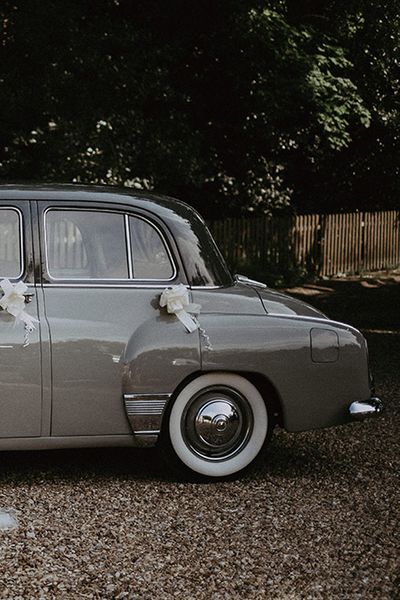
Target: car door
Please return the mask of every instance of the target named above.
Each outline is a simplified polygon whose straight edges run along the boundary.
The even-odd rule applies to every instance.
[[[179,266],[173,256],[165,235],[152,220],[127,208],[76,202],[39,202],[39,208],[42,236],[43,289],[46,315],[52,346],[52,436],[114,436],[131,434],[123,399],[123,391],[146,393],[168,393],[174,381],[181,380],[192,370],[199,367],[198,336],[187,336],[182,326],[166,316],[168,339],[163,338],[158,303],[160,294],[167,285],[180,280]],[[169,341],[185,348],[188,360],[171,369],[163,361],[169,350]],[[169,352],[168,359],[171,365],[174,358]]]
[[[41,436],[42,406],[41,359],[40,342],[40,325],[36,321],[34,330],[30,333],[25,332],[24,323],[15,319],[8,311],[0,308],[0,438],[32,437]],[[0,201],[0,283],[6,278],[14,285],[21,280],[28,285],[25,308],[26,313],[38,321],[38,300],[35,294],[33,249],[32,244],[30,206],[29,201],[1,200]],[[0,297],[4,295],[0,289]]]

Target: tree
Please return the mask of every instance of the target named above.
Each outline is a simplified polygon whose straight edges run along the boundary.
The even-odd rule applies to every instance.
[[[359,208],[379,202],[381,207],[397,202],[398,138],[398,52],[399,18],[396,4],[381,0],[341,2],[236,0],[188,2],[173,0],[166,4],[156,0],[82,0],[78,2],[2,0],[0,17],[3,24],[0,87],[0,176],[3,180],[80,181],[149,187],[185,199],[210,216],[223,212]]]
[[[288,18],[292,25],[298,27],[308,27],[318,31],[326,39],[335,40],[338,47],[342,48],[349,65],[348,75],[369,115],[369,120],[349,123],[347,142],[339,149],[324,152],[318,160],[310,159],[302,152],[288,159],[289,177],[297,192],[295,200],[298,207],[303,210],[369,210],[399,207],[400,187],[399,169],[400,165],[400,12],[398,2],[351,0],[345,3],[336,0],[325,2],[302,0],[292,3]]]

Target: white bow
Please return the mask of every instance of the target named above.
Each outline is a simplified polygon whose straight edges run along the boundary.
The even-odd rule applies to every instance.
[[[16,320],[16,322],[23,322],[27,331],[31,332],[35,329],[34,322],[38,322],[37,320],[25,312],[25,298],[24,293],[27,293],[28,287],[21,281],[14,285],[7,279],[5,279],[0,282],[0,286],[4,293],[0,301],[0,307],[13,316]]]
[[[189,303],[189,296],[188,291],[182,283],[178,285],[169,287],[162,292],[159,303],[161,307],[167,307],[167,312],[170,314],[175,314],[182,323],[189,333],[192,333],[200,327],[196,317],[188,313],[196,315],[200,313],[201,306],[197,304],[193,304]]]

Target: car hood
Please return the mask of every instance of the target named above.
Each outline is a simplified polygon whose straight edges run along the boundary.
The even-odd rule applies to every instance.
[[[327,317],[320,311],[304,302],[282,293],[268,288],[261,289],[257,287],[256,290],[262,302],[266,312],[269,314],[278,315],[293,315],[327,319]]]
[[[199,288],[192,289],[192,301],[201,305],[201,313],[243,314],[264,314],[305,317],[311,317],[319,319],[328,319],[323,313],[303,302],[280,292],[268,288],[263,284],[251,280],[243,281],[243,279],[238,281],[232,286],[217,289]]]

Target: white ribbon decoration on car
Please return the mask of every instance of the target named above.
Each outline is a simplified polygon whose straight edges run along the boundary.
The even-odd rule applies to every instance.
[[[4,293],[0,300],[0,307],[14,317],[16,323],[20,322],[24,323],[25,332],[24,343],[24,347],[29,346],[29,334],[35,329],[34,322],[38,322],[37,320],[25,312],[25,294],[29,288],[21,281],[14,285],[7,279],[3,279],[0,283],[0,287]]]
[[[201,306],[197,304],[191,304],[189,301],[189,296],[187,288],[182,284],[180,284],[166,288],[162,293],[159,302],[160,307],[166,307],[169,314],[175,314],[190,334],[200,328],[199,323],[195,315],[199,314]]]

